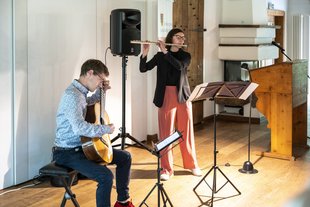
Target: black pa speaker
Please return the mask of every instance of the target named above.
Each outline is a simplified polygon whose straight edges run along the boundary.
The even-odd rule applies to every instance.
[[[136,40],[141,40],[141,14],[139,10],[133,9],[116,9],[112,11],[110,17],[110,48],[113,55],[127,56],[132,55],[138,56],[141,50],[141,46],[138,44],[133,44],[129,41]]]

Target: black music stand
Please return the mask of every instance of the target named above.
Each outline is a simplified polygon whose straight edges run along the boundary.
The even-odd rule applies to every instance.
[[[160,173],[162,169],[160,166],[160,159],[161,157],[160,152],[166,148],[168,146],[182,137],[182,135],[177,129],[174,133],[165,139],[155,144],[154,148],[153,153],[157,158],[157,182],[147,195],[140,205],[138,206],[140,207],[143,205],[148,206],[146,202],[146,201],[155,189],[156,187],[158,188],[157,201],[158,205],[156,206],[160,207],[161,199],[162,199],[164,206],[165,207],[167,207],[167,203],[169,203],[171,207],[173,207],[173,205],[168,195],[163,186],[163,184],[160,179]]]
[[[132,146],[137,146],[135,145],[129,144],[125,142],[125,139],[128,138],[137,144],[138,144],[138,146],[147,150],[150,152],[152,152],[152,150],[147,146],[141,142],[139,141],[128,133],[126,131],[126,127],[125,123],[126,119],[126,78],[126,69],[128,58],[127,56],[122,56],[122,125],[120,129],[121,133],[120,133],[115,137],[111,140],[111,144],[119,138],[121,138],[121,144],[114,145],[113,147],[117,146],[121,146],[121,149],[124,150],[126,144],[127,145]]]
[[[207,173],[194,188],[193,190],[203,205],[207,205],[213,207],[213,202],[219,200],[240,195],[241,193],[236,187],[228,178],[217,165],[217,154],[218,152],[216,146],[216,104],[225,101],[229,99],[233,100],[238,105],[244,104],[248,101],[246,99],[251,95],[258,85],[256,83],[244,82],[214,82],[210,83],[204,83],[196,86],[193,92],[189,98],[189,101],[193,101],[202,100],[208,99],[214,102],[214,160],[213,165]],[[203,201],[200,196],[196,191],[197,187],[204,181],[212,192],[211,198],[207,201]],[[227,197],[221,197],[215,201],[214,199],[216,194],[229,183],[237,192],[238,194]],[[219,171],[226,181],[221,187],[217,188],[217,171]],[[206,180],[207,176],[213,171],[213,182],[211,187]]]

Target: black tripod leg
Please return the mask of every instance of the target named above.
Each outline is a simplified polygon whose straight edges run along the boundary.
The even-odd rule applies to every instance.
[[[150,152],[152,152],[151,148],[150,150],[149,147],[144,144],[136,139],[137,138],[132,137],[131,135],[127,133],[126,135],[129,139],[133,141],[137,144],[141,146],[143,148],[149,151]]]
[[[222,175],[226,178],[227,182],[229,182],[235,189],[239,194],[240,196],[241,193],[236,187],[228,178],[221,170],[220,168],[217,168]]]
[[[124,150],[125,146],[125,138],[126,136],[124,134],[120,133],[118,135],[111,140],[111,144],[112,143],[118,139],[119,138],[121,138],[121,144],[113,145],[113,147],[116,147],[121,146],[121,149]]]
[[[216,191],[216,170],[218,169],[216,165],[214,168],[213,180],[212,191],[212,195],[210,201],[210,207],[213,207],[214,195]]]
[[[121,136],[121,149],[124,150],[125,148],[125,144],[126,144],[125,140],[126,136],[127,135],[123,134]]]
[[[147,207],[148,205],[146,203],[146,201],[148,198],[152,193],[155,189],[157,185],[156,183],[151,190],[147,195],[140,205],[138,206],[141,207],[144,203]]]
[[[209,206],[213,207],[214,197],[215,199],[214,195],[218,192],[228,183],[230,183],[236,190],[239,194],[240,195],[241,193],[227,177],[218,167],[217,164],[216,156],[218,152],[216,149],[216,103],[213,97],[214,105],[214,137],[214,163],[212,167],[208,172],[194,188],[193,190],[201,202],[202,204],[206,204]],[[203,182],[201,181],[205,181],[209,188],[211,189],[212,193],[212,195],[210,199],[205,202],[202,201],[202,200],[196,191],[196,188]],[[217,179],[217,175],[216,170],[219,170],[222,175],[226,178],[227,182],[222,185],[218,190],[217,187],[216,183]],[[212,170],[214,170],[213,179],[213,183],[211,188],[206,180],[205,179]]]
[[[241,193],[236,187],[228,178],[222,171],[218,166],[213,166],[208,172],[195,187],[194,189],[193,189],[196,195],[199,199],[203,205],[207,205],[211,207],[213,207],[214,197],[215,199],[215,194],[219,192],[227,183],[230,183],[234,189],[238,192],[238,195],[242,194]],[[211,198],[209,200],[205,201],[202,200],[196,191],[196,188],[203,182],[201,181],[205,181],[208,186],[212,192]],[[223,176],[226,180],[226,183],[219,188],[217,190],[217,186],[216,182],[217,180],[217,175],[216,170],[220,170],[219,171]],[[213,170],[214,170],[213,175],[213,179],[212,188],[205,180],[205,179],[212,171]],[[235,194],[234,196],[236,196]]]
[[[123,139],[121,140],[121,144],[113,145],[114,147],[121,146],[121,149],[124,150],[125,146],[126,145],[133,146],[133,145],[125,143],[125,139],[128,138],[137,144],[139,145],[136,147],[140,147],[147,150],[152,153],[153,151],[146,145],[141,142],[140,142],[135,138],[133,137],[128,133],[123,134],[119,133],[116,137],[111,140],[111,144],[112,143],[118,139],[119,138]]]
[[[111,140],[111,144],[112,143],[117,140],[117,139],[121,137],[121,136],[120,132],[118,135]]]
[[[169,203],[171,207],[173,207],[173,205],[171,201],[168,196],[168,195],[163,186],[163,184],[159,184],[159,187],[161,194],[164,206],[165,207],[166,207],[167,200],[168,202]]]
[[[214,165],[207,173],[199,182],[194,188],[193,190],[195,191],[200,184],[204,181],[205,181],[205,178],[211,173],[214,168]]]

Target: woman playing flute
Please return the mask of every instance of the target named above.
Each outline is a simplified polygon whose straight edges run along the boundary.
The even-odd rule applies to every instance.
[[[191,102],[186,102],[190,94],[190,88],[187,76],[187,70],[191,60],[190,54],[182,49],[185,39],[184,33],[181,29],[175,28],[170,31],[167,35],[165,42],[159,40],[157,44],[160,50],[157,54],[147,62],[147,55],[151,44],[143,44],[143,51],[140,60],[140,72],[147,72],[157,66],[157,82],[153,102],[158,108],[159,139],[162,140],[172,134],[175,130],[175,125],[182,134],[184,141],[180,140],[180,148],[183,160],[183,167],[191,171],[194,176],[201,176],[202,174],[197,162],[195,149],[194,134],[192,114],[192,106]],[[173,154],[172,155],[171,145],[161,152],[161,165],[162,169],[160,179],[166,181],[174,174],[173,165]]]

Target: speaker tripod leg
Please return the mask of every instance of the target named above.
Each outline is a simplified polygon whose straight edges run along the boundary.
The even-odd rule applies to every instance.
[[[132,137],[128,132],[126,135],[126,137],[127,137],[131,140],[137,144],[141,147],[149,151],[150,152],[152,152],[151,148],[150,150],[149,147],[144,144],[136,139],[137,138]]]
[[[117,139],[121,137],[121,136],[120,132],[118,135],[111,140],[111,144],[112,143],[117,140]]]
[[[119,133],[116,137],[111,140],[111,143],[115,142],[118,138],[121,138],[121,144],[114,145],[113,147],[121,146],[121,149],[124,150],[125,146],[126,145],[133,146],[135,146],[131,144],[127,144],[125,141],[126,138],[128,138],[132,141],[136,143],[138,146],[135,147],[139,147],[147,150],[152,153],[153,151],[146,145],[139,141],[128,133],[123,134]]]

